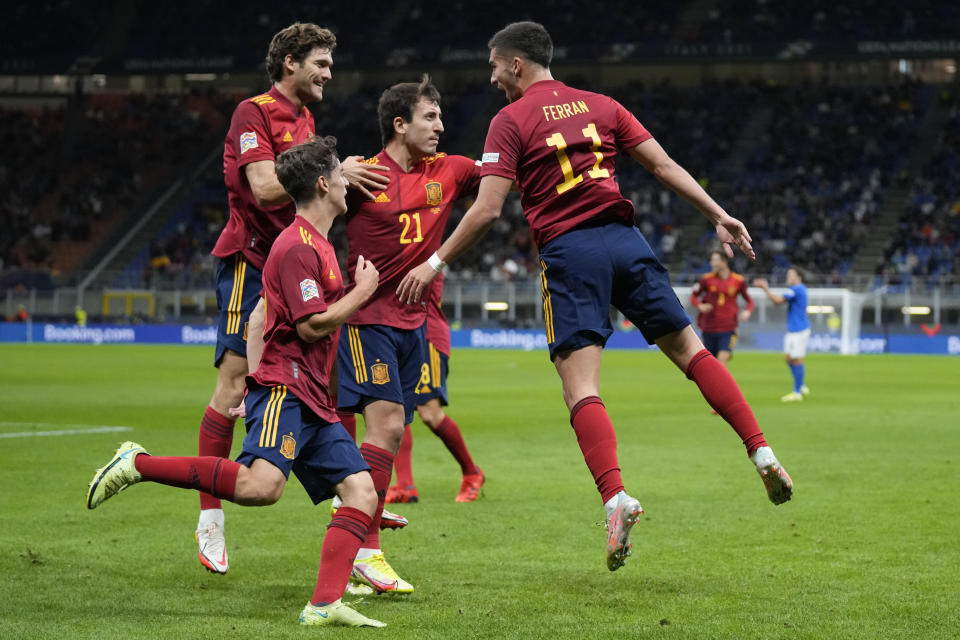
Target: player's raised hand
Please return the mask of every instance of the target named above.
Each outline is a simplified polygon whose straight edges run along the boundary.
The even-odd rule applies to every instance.
[[[349,156],[342,162],[344,174],[351,188],[356,189],[365,195],[369,200],[375,200],[375,196],[370,191],[382,191],[390,183],[390,178],[383,173],[391,170],[388,166],[377,164],[369,164],[362,162],[363,156]]]
[[[733,258],[734,254],[730,245],[734,244],[748,257],[752,260],[756,260],[756,255],[751,245],[752,240],[744,224],[738,220],[725,213],[717,223],[716,228],[717,236],[722,244],[725,253],[728,258]]]
[[[371,295],[377,288],[379,281],[379,273],[371,261],[365,260],[361,254],[358,258],[353,279],[357,288]]]
[[[409,304],[418,303],[423,295],[427,290],[438,272],[429,264],[429,261],[425,261],[407,273],[396,290],[397,295],[402,302]]]

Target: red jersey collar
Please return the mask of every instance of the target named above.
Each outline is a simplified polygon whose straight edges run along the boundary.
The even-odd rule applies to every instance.
[[[275,98],[279,102],[283,103],[291,112],[294,116],[296,118],[300,117],[302,111],[298,112],[294,104],[274,85],[269,90],[268,94]],[[305,105],[302,109],[306,109]]]
[[[322,238],[324,237],[307,219],[298,213],[295,217],[295,221],[305,228],[311,235],[315,234],[317,237]]]
[[[560,81],[553,79],[549,80],[542,80],[530,85],[524,93],[524,96],[536,92],[547,91],[566,86]]]
[[[391,167],[391,170],[396,170],[403,174],[409,175],[422,170],[425,165],[426,159],[425,157],[418,162],[408,171],[404,169],[387,153],[385,148],[375,156],[380,160],[380,164]]]

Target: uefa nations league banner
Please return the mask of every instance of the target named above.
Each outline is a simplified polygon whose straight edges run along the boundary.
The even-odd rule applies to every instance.
[[[0,342],[116,344],[168,344],[211,345],[216,344],[216,327],[199,325],[91,325],[83,327],[68,324],[36,323],[0,323]],[[960,336],[952,335],[862,334],[859,340],[859,350],[861,354],[887,353],[960,355]],[[547,343],[544,331],[513,329],[462,329],[451,331],[451,346],[457,348],[547,350]],[[781,351],[783,342],[782,332],[744,332],[737,348],[747,350]],[[622,332],[613,333],[607,344],[608,349],[651,349],[638,331]],[[836,333],[813,333],[808,344],[808,352],[840,352],[840,338]]]

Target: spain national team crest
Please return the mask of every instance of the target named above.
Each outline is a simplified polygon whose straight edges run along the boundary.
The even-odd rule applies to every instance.
[[[294,460],[296,448],[296,442],[291,433],[288,435],[283,435],[280,450],[279,450],[282,455],[288,459]]]
[[[441,183],[436,181],[430,181],[425,186],[427,197],[427,205],[434,206],[441,204],[442,200],[442,190]]]
[[[371,365],[372,384],[382,385],[387,383],[390,381],[388,369],[388,365],[385,363],[378,363]]]

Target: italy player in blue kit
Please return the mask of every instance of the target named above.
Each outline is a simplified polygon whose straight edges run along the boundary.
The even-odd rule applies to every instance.
[[[786,360],[794,379],[794,390],[780,398],[784,402],[793,402],[802,401],[804,396],[810,392],[805,382],[805,367],[803,362],[810,334],[810,323],[807,314],[808,298],[802,275],[797,267],[792,267],[787,271],[786,282],[789,288],[782,294],[775,293],[770,290],[768,281],[764,279],[755,280],[754,285],[763,289],[773,303],[779,305],[787,302],[787,332],[784,339],[784,351]]]

